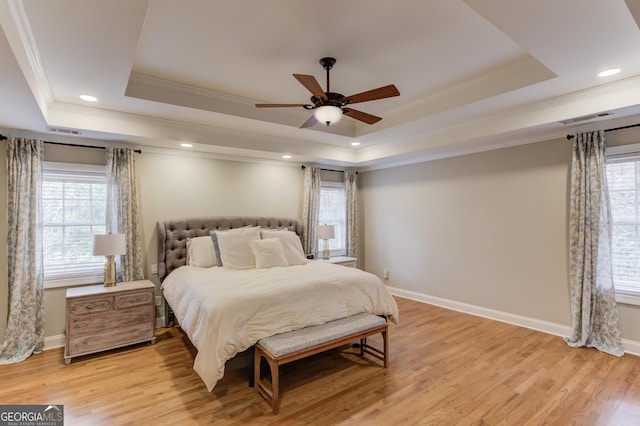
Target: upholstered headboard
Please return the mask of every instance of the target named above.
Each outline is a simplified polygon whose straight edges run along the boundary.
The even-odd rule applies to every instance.
[[[297,233],[302,241],[304,231],[301,223],[297,219],[265,217],[221,216],[216,217],[199,217],[168,220],[157,223],[158,272],[158,276],[161,280],[175,269],[186,264],[186,241],[190,238],[209,235],[211,230],[221,230],[237,228],[248,226],[260,226],[266,228],[280,228],[285,227]]]

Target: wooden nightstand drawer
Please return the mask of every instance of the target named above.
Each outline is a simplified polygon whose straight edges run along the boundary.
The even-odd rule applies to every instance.
[[[66,332],[71,336],[76,336],[90,334],[110,328],[134,324],[147,323],[153,319],[154,315],[154,310],[153,306],[140,306],[128,309],[121,312],[113,310],[104,313],[89,315],[84,315],[69,319],[69,328]]]
[[[116,309],[128,308],[133,306],[153,304],[154,295],[153,291],[146,291],[148,292],[131,293],[124,295],[116,296],[116,301],[115,303]]]
[[[80,315],[110,310],[113,304],[113,297],[102,297],[100,298],[82,299],[77,302],[72,302],[70,305],[70,315]]]
[[[98,285],[71,288],[67,290],[66,297],[67,312],[66,321],[66,344],[64,358],[65,364],[69,364],[72,357],[98,352],[147,341],[155,344],[155,285],[149,280],[136,281],[119,283],[114,287],[106,287]]]
[[[98,334],[70,337],[67,352],[67,356],[76,356],[81,354],[94,352],[118,347],[148,340],[154,336],[154,328],[149,324],[136,324],[130,326],[120,327],[106,330]]]

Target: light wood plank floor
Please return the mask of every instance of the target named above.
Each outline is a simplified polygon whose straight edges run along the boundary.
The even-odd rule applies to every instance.
[[[0,404],[64,404],[66,425],[112,425],[269,424],[480,425],[569,425],[640,425],[640,358],[628,355],[618,358],[590,349],[571,349],[558,337],[398,298],[402,324],[390,327],[391,357],[389,370],[382,369],[377,361],[361,360],[350,347],[331,351],[283,366],[281,370],[282,403],[279,416],[272,416],[269,405],[246,384],[246,370],[230,371],[210,394],[192,368],[195,351],[179,328],[157,330],[158,342],[155,346],[142,345],[76,359],[65,367],[61,349],[47,351],[16,365],[0,366]]]

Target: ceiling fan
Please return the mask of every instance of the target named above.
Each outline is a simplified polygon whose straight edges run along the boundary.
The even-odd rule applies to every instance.
[[[343,114],[368,124],[373,124],[381,120],[381,118],[346,106],[352,104],[397,96],[401,95],[394,84],[348,96],[330,91],[330,71],[336,62],[336,58],[326,57],[319,61],[326,71],[327,89],[325,93],[315,77],[310,75],[292,74],[313,95],[310,99],[313,104],[256,104],[257,108],[302,107],[308,110],[314,110],[314,114],[300,127],[305,128],[314,126],[317,122],[323,122],[328,126],[339,121]]]

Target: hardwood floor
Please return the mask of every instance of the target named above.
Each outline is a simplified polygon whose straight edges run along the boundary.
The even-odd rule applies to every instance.
[[[480,425],[567,424],[590,425],[640,425],[640,358],[628,355],[618,358],[590,349],[570,349],[561,338],[404,299],[397,298],[401,313],[400,326],[390,326],[390,367],[385,371],[377,360],[361,360],[350,347],[330,351],[281,367],[281,406],[279,415],[274,416],[268,403],[246,385],[247,370],[229,371],[210,394],[192,367],[195,351],[179,328],[157,330],[157,345],[142,345],[74,359],[70,366],[63,365],[63,349],[49,350],[20,364],[0,366],[0,404],[64,404],[66,425],[110,425],[271,424]]]

